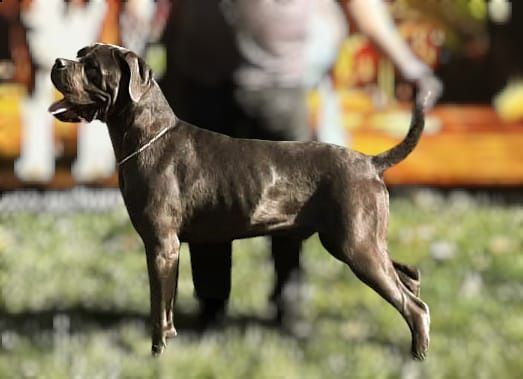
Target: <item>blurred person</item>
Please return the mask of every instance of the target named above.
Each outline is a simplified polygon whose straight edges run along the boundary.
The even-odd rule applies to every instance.
[[[246,115],[243,127],[239,128],[242,137],[275,140],[294,140],[303,141],[313,139],[313,134],[308,122],[308,113],[305,96],[310,88],[319,84],[321,92],[326,100],[324,118],[320,123],[328,123],[319,127],[319,136],[322,141],[346,145],[346,137],[341,124],[341,113],[334,91],[327,74],[333,65],[340,45],[347,31],[338,3],[332,0],[292,0],[284,1],[270,0],[222,0],[222,6],[227,18],[235,28],[238,46],[242,56],[242,63],[235,73],[236,99]],[[420,61],[411,51],[396,29],[384,3],[380,0],[349,0],[341,2],[359,27],[393,62],[407,80],[413,82],[418,90],[418,99],[426,99],[422,102],[430,109],[441,93],[442,86],[429,67]],[[276,309],[276,319],[289,327],[294,325],[299,317],[300,287],[301,274],[300,259],[301,241],[291,236],[272,237],[272,255],[275,265],[276,281],[271,297]],[[432,95],[427,99],[429,91]]]
[[[328,0],[295,0],[286,2],[251,0],[223,0],[222,3],[229,20],[235,25],[238,42],[244,61],[236,76],[239,91],[238,100],[245,107],[250,107],[248,98],[257,87],[300,88],[309,88],[317,86],[324,98],[327,111],[322,113],[341,128],[340,110],[332,99],[335,95],[327,73],[335,62],[338,50],[346,34],[346,22],[341,16],[342,10],[336,1]],[[418,100],[423,99],[429,90],[432,94],[426,106],[430,109],[441,94],[442,86],[429,67],[416,57],[399,34],[389,14],[385,3],[381,0],[345,0],[340,3],[362,32],[370,38],[392,61],[406,80],[414,83],[418,90]],[[342,131],[328,130],[337,128],[322,125],[324,121],[320,118],[318,136],[321,141],[347,145]],[[288,130],[301,130],[290,126]]]
[[[240,119],[240,113],[234,97],[234,87],[233,76],[240,62],[240,57],[233,30],[224,18],[219,0],[177,0],[171,3],[170,12],[163,29],[160,39],[166,50],[166,67],[164,75],[159,79],[159,84],[166,98],[177,116],[202,128],[233,136],[238,135],[236,128]],[[195,293],[200,305],[200,326],[204,328],[223,319],[231,287],[232,241],[224,244],[189,244],[191,263]],[[122,41],[125,46],[141,52],[154,36],[148,36],[151,29],[157,22],[157,11],[153,16],[148,8],[156,3],[151,0],[131,0],[125,4],[120,20],[122,31]],[[157,5],[157,10],[164,3],[160,0]]]
[[[35,67],[33,91],[22,103],[22,134],[21,155],[15,163],[15,172],[20,179],[32,182],[46,182],[52,179],[55,167],[54,120],[47,110],[54,97],[54,90],[49,77],[51,68],[57,56],[75,56],[79,46],[83,46],[93,43],[99,35],[106,10],[106,3],[102,0],[92,0],[88,2],[78,1],[65,2],[61,0],[32,0],[22,7],[21,19],[27,30],[26,34],[30,53]],[[106,127],[99,120],[88,125],[84,121],[79,125],[78,136],[77,158],[72,168],[75,178],[80,181],[90,181],[113,174],[115,161]]]
[[[334,63],[339,47],[346,33],[342,12],[338,4],[332,0],[298,1],[223,0],[222,7],[227,18],[235,28],[237,44],[242,56],[242,62],[235,74],[235,98],[242,110],[244,115],[238,128],[238,136],[277,141],[291,140],[298,141],[308,141],[315,137],[307,119],[309,115],[306,100],[307,91],[322,78]],[[301,282],[300,253],[302,240],[292,235],[271,236],[271,249],[275,272],[275,281],[270,300],[274,307],[274,320],[294,332],[307,333],[300,323]],[[316,47],[311,55],[307,55],[311,39]]]
[[[165,74],[160,81],[160,85],[177,116],[200,127],[233,136],[270,139],[270,135],[255,134],[250,126],[253,121],[245,122],[234,95],[236,85],[233,80],[234,74],[238,72],[240,57],[233,29],[224,19],[219,1],[197,0],[185,1],[179,0],[173,3],[170,16],[167,22],[162,39],[167,51],[167,66]],[[231,288],[231,242],[222,244],[203,245],[189,244],[195,291],[201,307],[200,317],[203,327],[221,320],[224,314]],[[271,139],[296,139],[307,140],[312,137],[307,120],[307,112],[303,96],[296,97],[290,91],[286,98],[300,108],[292,130],[300,131],[304,136],[290,135],[282,135]],[[288,263],[277,259],[275,263],[277,273],[289,272]],[[287,250],[288,241],[281,239],[282,250]],[[289,248],[296,250],[294,241]],[[264,128],[255,129],[262,134]],[[147,25],[138,21],[135,25]],[[303,88],[299,91],[304,95]]]

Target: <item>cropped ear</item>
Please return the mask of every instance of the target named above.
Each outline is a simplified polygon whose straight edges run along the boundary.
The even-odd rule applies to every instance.
[[[77,54],[77,58],[81,58],[88,54],[90,51],[96,47],[96,45],[91,45],[89,46],[83,47],[82,49],[78,50]]]
[[[125,52],[123,57],[129,68],[130,75],[129,80],[129,96],[133,102],[139,102],[142,96],[150,86],[150,82],[152,78],[152,72],[143,59],[138,56],[132,52]]]

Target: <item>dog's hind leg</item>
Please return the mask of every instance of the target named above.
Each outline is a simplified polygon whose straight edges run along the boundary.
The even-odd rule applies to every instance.
[[[419,275],[415,269],[392,261],[388,254],[386,241],[388,217],[388,197],[384,183],[376,181],[360,182],[360,188],[355,182],[352,187],[354,191],[346,197],[347,203],[339,202],[334,214],[330,214],[330,222],[320,233],[320,239],[327,250],[334,256],[349,266],[359,279],[372,288],[387,301],[396,308],[406,321],[411,331],[412,339],[412,356],[417,359],[424,359],[429,345],[429,329],[430,319],[428,306],[416,295],[419,291]]]
[[[348,265],[360,280],[367,284],[392,305],[396,308],[406,321],[411,331],[412,337],[412,346],[411,351],[414,359],[424,360],[429,344],[429,329],[430,319],[428,306],[416,296],[413,290],[403,283],[408,276],[407,284],[412,287],[411,277],[400,270],[403,274],[398,274],[387,252],[371,243],[352,246],[346,242],[341,244],[330,236],[320,233],[320,238],[325,248],[334,256]],[[414,273],[407,270],[409,274]],[[404,276],[403,281],[400,275]]]
[[[170,231],[165,235],[156,236],[153,238],[144,240],[146,251],[150,288],[150,300],[152,331],[152,351],[153,355],[158,355],[162,353],[166,345],[166,339],[176,335],[176,331],[173,324],[173,318],[172,314],[177,286],[180,243],[176,234]]]

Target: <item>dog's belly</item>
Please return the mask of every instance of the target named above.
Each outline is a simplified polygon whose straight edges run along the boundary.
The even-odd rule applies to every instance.
[[[306,216],[307,212],[303,202],[299,202],[294,198],[287,195],[279,197],[271,196],[266,198],[262,197],[258,203],[251,209],[243,209],[239,207],[228,208],[225,212],[223,208],[205,210],[184,223],[180,233],[181,240],[191,242],[219,242],[263,235],[282,233],[295,233],[309,235],[314,231],[314,226],[310,221],[314,219],[313,215]]]
[[[182,229],[180,235],[181,241],[186,242],[202,243],[219,242],[224,242],[239,239],[265,235],[284,233],[289,233],[310,234],[309,228],[297,224],[291,221],[282,221],[277,223],[253,225],[246,223],[241,223],[236,220],[228,220],[225,216],[220,222],[212,225],[205,221],[198,221]]]

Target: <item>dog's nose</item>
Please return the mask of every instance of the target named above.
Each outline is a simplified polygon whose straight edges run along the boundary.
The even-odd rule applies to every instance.
[[[65,59],[59,58],[58,57],[55,61],[55,66],[57,69],[61,69],[65,68],[67,63]]]

